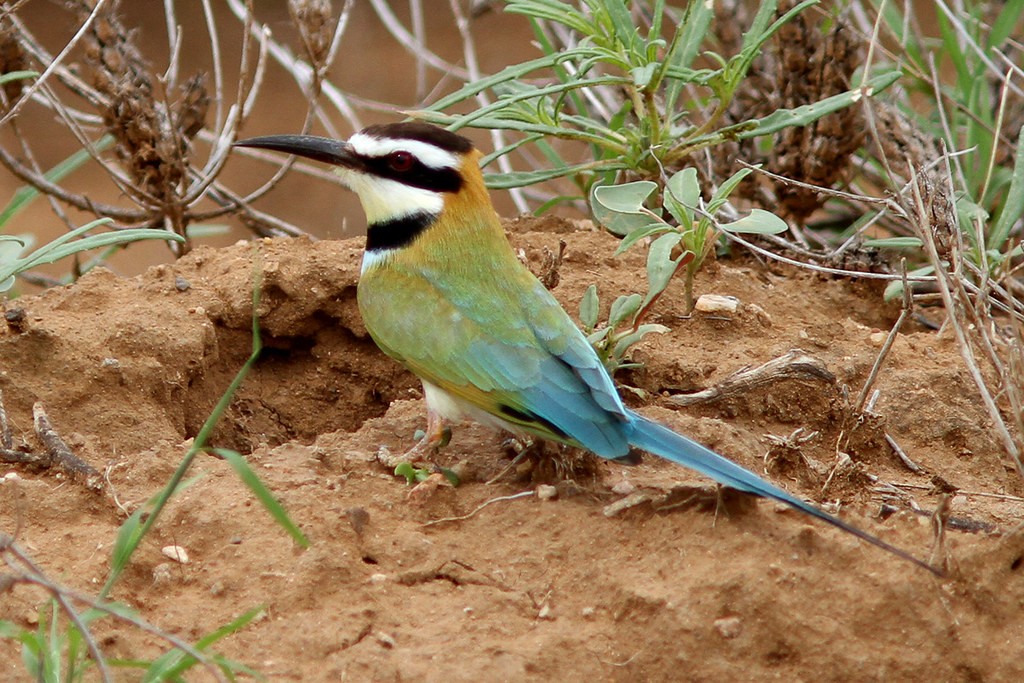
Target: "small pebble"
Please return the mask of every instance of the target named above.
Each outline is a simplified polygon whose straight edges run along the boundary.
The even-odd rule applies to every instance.
[[[171,559],[182,564],[186,564],[189,563],[189,557],[186,550],[183,547],[175,545],[170,545],[162,548],[161,550],[162,554]]]
[[[718,618],[714,623],[714,628],[719,632],[722,637],[729,639],[737,638],[741,631],[741,621],[737,616]]]
[[[175,277],[174,286],[177,291],[182,292],[189,290],[191,286],[190,282],[180,275]]]
[[[153,568],[152,573],[152,580],[154,585],[159,585],[169,583],[172,579],[171,563],[160,563]]]
[[[581,609],[581,616],[586,619],[592,618],[595,614],[596,611],[594,607],[588,606]]]
[[[614,484],[612,487],[612,492],[618,495],[626,496],[634,492],[636,489],[635,485],[627,479],[622,479]]]
[[[549,603],[545,602],[541,607],[536,618],[544,620],[549,620],[554,619],[553,611]]]
[[[872,344],[876,346],[881,346],[885,341],[888,335],[886,332],[880,331],[875,331],[870,334],[869,339]]]
[[[350,525],[357,535],[361,535],[367,524],[369,523],[370,517],[369,513],[363,507],[351,507],[344,511]]]
[[[379,644],[387,649],[391,649],[395,647],[396,643],[395,639],[390,635],[383,632],[377,631],[374,635]]]
[[[700,296],[694,306],[694,310],[703,313],[735,313],[738,309],[740,302],[736,297],[730,296],[710,294],[705,294]]]
[[[558,491],[555,486],[547,485],[537,485],[536,494],[539,500],[552,500],[556,499],[558,495]]]
[[[389,579],[388,575],[383,573],[374,573],[369,578],[370,582],[378,584],[387,582]]]

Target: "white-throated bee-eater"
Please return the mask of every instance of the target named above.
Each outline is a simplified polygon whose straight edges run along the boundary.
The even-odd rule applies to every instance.
[[[444,421],[468,418],[514,432],[583,448],[610,460],[627,458],[634,447],[695,470],[720,483],[750,494],[777,500],[936,573],[940,572],[905,552],[797,498],[698,443],[640,415],[624,405],[611,378],[590,343],[553,296],[516,257],[489,198],[479,166],[480,154],[468,139],[431,124],[410,122],[371,126],[344,141],[305,135],[266,136],[240,141],[238,145],[279,151],[332,164],[345,185],[359,195],[369,227],[358,287],[358,305],[367,329],[379,348],[421,378],[428,411],[428,433],[413,451],[426,456],[441,442]]]

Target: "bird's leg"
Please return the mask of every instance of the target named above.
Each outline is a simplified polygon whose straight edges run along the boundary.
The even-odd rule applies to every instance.
[[[427,426],[423,437],[410,449],[405,453],[395,456],[385,449],[378,450],[377,457],[379,462],[392,469],[403,463],[430,462],[440,449],[447,445],[451,438],[451,430],[442,416],[428,407],[427,414]]]

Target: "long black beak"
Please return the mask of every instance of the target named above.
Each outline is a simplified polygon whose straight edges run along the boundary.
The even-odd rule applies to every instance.
[[[351,146],[348,142],[324,137],[304,135],[274,135],[247,139],[236,142],[234,146],[268,149],[295,155],[338,166],[357,168],[361,166],[361,161],[353,152]]]

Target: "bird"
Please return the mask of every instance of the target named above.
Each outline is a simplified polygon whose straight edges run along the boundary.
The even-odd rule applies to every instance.
[[[719,483],[754,496],[775,500],[941,576],[941,571],[908,553],[800,499],[692,439],[627,408],[599,356],[567,312],[515,254],[489,196],[479,164],[482,154],[467,137],[421,120],[372,125],[343,140],[310,135],[271,135],[237,141],[236,146],[276,151],[329,164],[360,201],[368,226],[357,291],[358,307],[369,334],[382,351],[420,378],[427,410],[427,431],[407,456],[427,456],[446,442],[446,425],[468,418],[490,427],[581,448],[612,461],[628,461],[636,448],[698,472]]]

